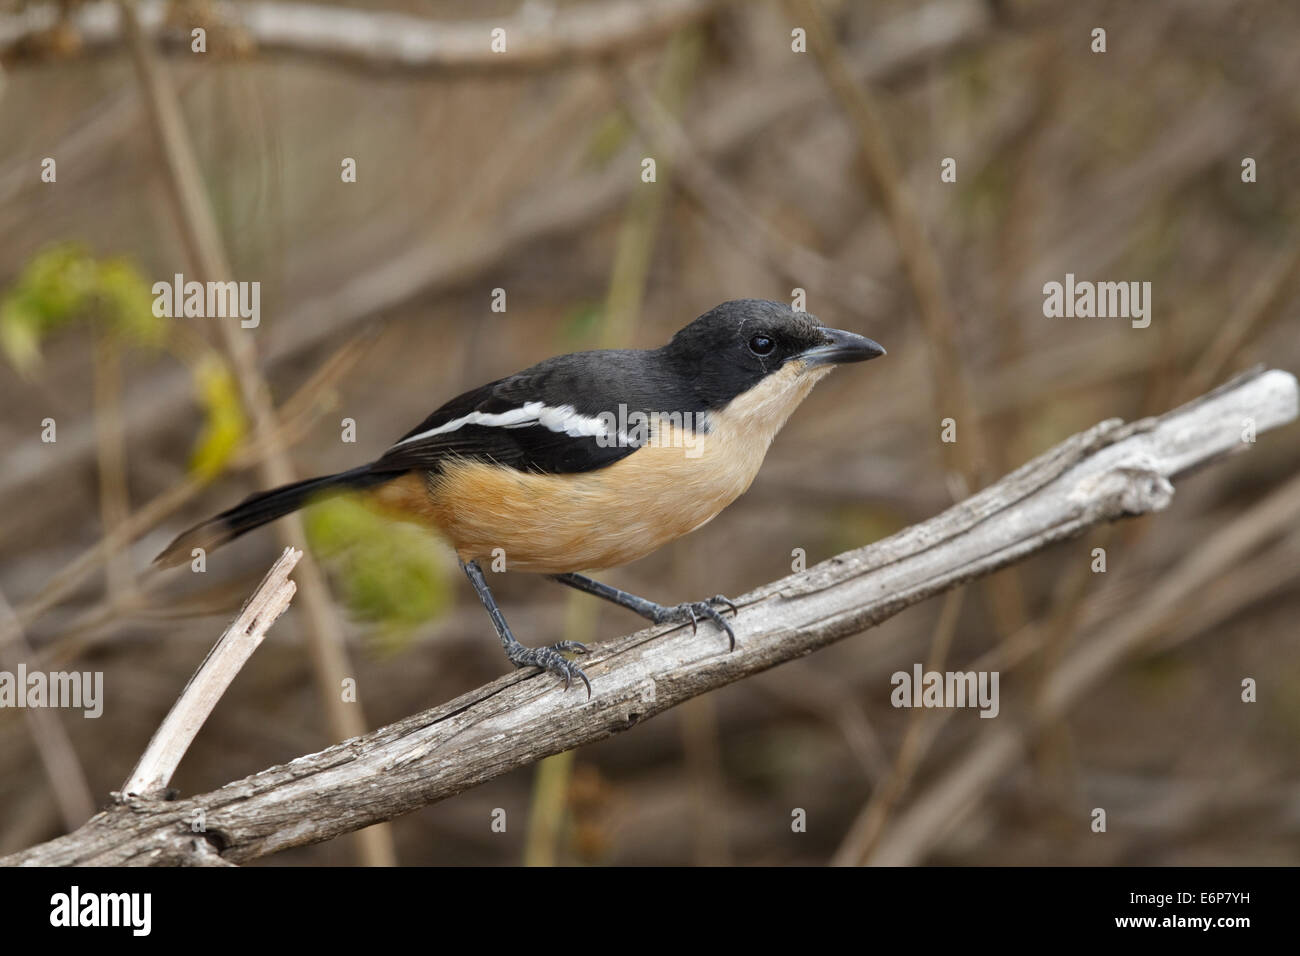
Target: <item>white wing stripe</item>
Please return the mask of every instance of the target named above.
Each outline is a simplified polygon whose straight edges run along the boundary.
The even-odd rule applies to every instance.
[[[549,407],[537,400],[515,409],[499,413],[486,413],[475,411],[436,427],[411,436],[397,443],[394,448],[442,434],[453,432],[467,425],[478,425],[511,428],[527,427],[541,425],[554,432],[561,432],[572,437],[609,437],[609,430],[601,419],[578,415],[572,406]]]

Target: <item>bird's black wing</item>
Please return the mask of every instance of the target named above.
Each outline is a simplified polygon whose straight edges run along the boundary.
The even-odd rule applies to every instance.
[[[371,472],[386,473],[419,469],[437,471],[450,459],[486,460],[523,471],[550,473],[574,473],[606,467],[634,452],[640,444],[620,433],[616,423],[626,420],[629,411],[645,405],[646,352],[608,351],[561,356],[463,394],[441,406],[407,434],[369,467]]]

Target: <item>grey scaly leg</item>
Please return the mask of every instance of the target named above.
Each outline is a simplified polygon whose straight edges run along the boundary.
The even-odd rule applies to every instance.
[[[736,605],[723,595],[717,595],[704,601],[683,603],[675,606],[664,606],[579,574],[567,573],[551,576],[558,582],[617,604],[635,612],[656,624],[671,623],[692,623],[693,632],[697,630],[698,618],[705,617],[712,621],[729,636],[730,650],[735,649],[735,637],[733,629],[714,605],[723,605],[731,609],[733,616],[737,613]]]
[[[561,651],[586,653],[589,649],[579,642],[565,641],[546,647],[530,648],[523,645],[514,637],[487,585],[483,572],[476,561],[462,562],[461,566],[491,618],[509,660],[517,667],[536,666],[564,678],[566,691],[570,687],[574,677],[585,683],[589,700],[591,696],[591,683],[582,670],[561,655]]]

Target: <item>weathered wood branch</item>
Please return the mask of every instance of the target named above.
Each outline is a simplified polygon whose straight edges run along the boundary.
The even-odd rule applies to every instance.
[[[287,547],[247,601],[240,613],[218,640],[182,692],[122,787],[121,792],[128,795],[159,796],[165,789],[184,754],[220,699],[241,669],[263,641],[270,627],[288,607],[297,588],[289,575],[303,555],[302,551]]]
[[[566,693],[551,675],[521,671],[395,724],[194,797],[171,802],[126,797],[73,833],[0,860],[9,865],[220,864],[255,859],[289,847],[321,841],[415,810],[555,753],[611,736],[699,694],[773,667],[878,624],[903,609],[1104,522],[1160,510],[1172,499],[1171,479],[1234,451],[1250,452],[1246,438],[1295,420],[1300,399],[1296,378],[1287,372],[1254,370],[1169,413],[1127,424],[1111,419],[1069,439],[979,493],[921,524],[763,587],[742,598],[734,653],[712,628],[652,628],[602,644],[583,662],[596,694]],[[192,833],[190,822],[200,808],[206,819],[206,834]]]
[[[440,20],[397,13],[303,3],[264,2],[236,3],[220,0],[195,8],[203,19],[189,23],[165,0],[135,0],[141,27],[166,50],[189,53],[193,27],[226,34],[232,49],[318,59],[371,70],[450,71],[540,69],[615,54],[665,38],[674,31],[711,13],[719,0],[619,0],[562,7],[549,12],[526,8],[516,15],[470,21]],[[0,17],[0,56],[7,60],[38,59],[52,52],[101,54],[122,49],[124,42],[123,23],[115,1],[98,0],[76,7],[68,21],[61,22],[58,3],[34,5],[21,13]],[[493,50],[493,29],[505,30],[505,51]]]

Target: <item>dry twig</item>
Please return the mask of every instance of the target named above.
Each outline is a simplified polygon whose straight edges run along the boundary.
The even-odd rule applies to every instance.
[[[184,754],[227,688],[263,640],[270,627],[288,607],[297,587],[288,577],[304,553],[287,547],[202,663],[157,731],[121,789],[126,795],[157,796],[164,791]]]

